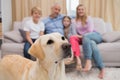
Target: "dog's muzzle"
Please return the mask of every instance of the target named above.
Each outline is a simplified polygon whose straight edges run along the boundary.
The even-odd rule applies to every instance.
[[[69,56],[71,57],[72,56],[71,53],[71,45],[68,43],[64,43],[63,45],[62,43],[62,48],[64,53],[63,56],[63,58],[65,58]]]

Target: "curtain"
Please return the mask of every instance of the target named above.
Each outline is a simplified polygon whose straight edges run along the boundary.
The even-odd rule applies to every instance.
[[[113,29],[117,31],[120,31],[120,8],[119,10],[120,6],[120,0],[80,0],[80,3],[84,4],[86,7],[88,15],[90,15],[94,17],[98,17],[102,18],[107,22],[108,22],[112,23]]]
[[[56,3],[60,4],[61,6],[61,12],[62,14],[66,14],[66,0],[12,0],[12,16],[13,16],[12,20],[13,22],[16,21],[21,21],[24,17],[29,16],[30,16],[31,11],[30,13],[32,7],[37,6],[41,8],[42,12],[42,17],[44,17],[50,15],[51,10],[51,6],[55,4]]]

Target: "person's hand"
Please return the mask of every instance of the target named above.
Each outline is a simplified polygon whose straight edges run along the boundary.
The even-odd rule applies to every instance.
[[[80,35],[73,35],[76,36],[79,38],[82,38],[82,36]]]
[[[79,38],[82,38],[82,35],[78,35]]]
[[[82,38],[82,36],[80,35],[71,35],[74,37]]]

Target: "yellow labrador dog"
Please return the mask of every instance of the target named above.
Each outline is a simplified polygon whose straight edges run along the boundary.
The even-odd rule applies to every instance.
[[[67,80],[65,74],[64,58],[71,55],[71,47],[67,40],[61,35],[58,33],[51,33],[53,34],[49,34],[41,36],[36,40],[34,44],[30,47],[29,52],[32,56],[36,57],[37,59],[36,61],[32,61],[17,55],[10,55],[6,56],[1,60],[0,65],[0,80]]]

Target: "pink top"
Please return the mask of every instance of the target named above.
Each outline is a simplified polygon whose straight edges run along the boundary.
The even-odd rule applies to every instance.
[[[73,22],[73,26],[74,24],[76,29],[77,34],[82,35],[89,32],[93,32],[94,30],[94,25],[92,17],[88,16],[86,22],[86,23],[83,27],[80,21],[78,22],[77,23],[75,19],[71,22]]]

